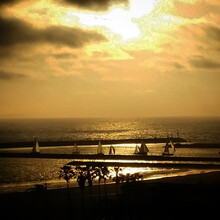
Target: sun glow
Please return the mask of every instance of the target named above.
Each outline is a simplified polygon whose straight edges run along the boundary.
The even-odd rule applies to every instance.
[[[62,19],[62,23],[69,25],[73,25],[77,23],[82,26],[88,28],[88,27],[92,28],[96,27],[97,28],[102,27],[106,32],[110,31],[114,34],[119,36],[122,41],[128,41],[134,39],[141,38],[141,30],[138,21],[141,17],[149,15],[152,12],[156,5],[155,0],[144,1],[142,0],[131,0],[129,7],[115,7],[111,9],[108,13],[101,13],[97,14],[85,12],[77,12],[73,10],[67,10],[66,15]]]
[[[66,8],[66,6],[56,5],[49,1],[42,0],[40,1],[34,1],[24,4],[19,4],[8,11],[9,15],[24,19],[25,21],[38,28],[46,28],[52,25],[61,26],[65,26],[82,29],[86,31],[94,31],[100,33],[105,36],[106,41],[86,45],[84,52],[90,57],[96,54],[100,54],[100,59],[105,60],[126,60],[134,58],[126,51],[148,50],[156,52],[160,52],[163,50],[160,46],[170,41],[168,33],[178,29],[180,25],[192,22],[192,20],[188,20],[180,17],[176,17],[168,12],[171,10],[172,6],[169,2],[160,0],[130,0],[129,4],[125,6],[114,6],[107,11],[103,12],[86,11],[73,7]],[[105,57],[101,55],[105,53]]]

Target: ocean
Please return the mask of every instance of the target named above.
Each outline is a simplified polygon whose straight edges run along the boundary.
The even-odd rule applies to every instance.
[[[61,141],[84,140],[120,139],[151,138],[158,137],[176,136],[178,131],[180,136],[188,141],[197,142],[207,142],[216,143],[220,142],[220,117],[216,118],[197,118],[189,117],[183,118],[168,117],[164,118],[132,118],[114,119],[110,118],[86,119],[4,119],[0,120],[0,143],[7,142],[18,142],[33,141],[33,138],[37,136],[40,141]]]
[[[165,118],[129,118],[115,119],[111,118],[83,119],[0,119],[0,152],[31,152],[31,148],[18,148],[6,149],[1,148],[1,143],[22,142],[34,141],[34,137],[38,137],[39,142],[44,141],[48,142],[53,141],[66,141],[89,140],[118,139],[133,139],[169,137],[175,137],[179,136],[185,139],[189,142],[196,143],[220,143],[220,118],[197,118],[190,117],[172,118],[167,117]],[[44,159],[0,158],[0,191],[4,191],[7,188],[17,187],[22,185],[28,187],[33,184],[41,182],[57,182],[61,166],[70,161],[62,159]],[[198,156],[219,157],[218,153],[219,149],[186,149],[177,149],[174,156]],[[162,169],[155,168],[146,169],[141,170],[150,177],[161,177],[170,174],[185,172],[192,172],[192,170]],[[43,147],[40,153],[72,153],[73,146],[55,146],[53,147]],[[136,144],[118,145],[115,146],[116,154],[133,154]],[[148,146],[150,155],[161,155],[164,144],[149,144]],[[80,153],[96,153],[97,146],[79,146]],[[104,153],[108,153],[109,146],[104,146]]]

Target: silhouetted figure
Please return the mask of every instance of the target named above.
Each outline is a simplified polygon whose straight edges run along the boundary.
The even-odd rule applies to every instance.
[[[91,173],[90,172],[90,168],[91,167],[87,166],[87,173],[86,178],[88,181],[89,188],[90,187],[92,187],[93,186]]]
[[[114,168],[116,173],[116,179],[115,177],[116,183],[117,185],[120,181],[119,174],[118,176],[119,171],[119,167],[116,167]]]
[[[82,171],[81,173],[80,171],[80,173],[77,179],[78,184],[81,190],[84,190],[85,188],[85,178]]]

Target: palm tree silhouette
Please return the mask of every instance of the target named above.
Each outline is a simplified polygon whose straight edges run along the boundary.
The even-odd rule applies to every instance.
[[[60,172],[59,178],[64,178],[66,180],[67,184],[67,188],[69,188],[69,184],[70,180],[71,179],[75,177],[76,177],[76,172],[74,172],[71,166],[65,165],[64,166],[59,169],[61,169]]]
[[[69,183],[70,179],[75,178],[76,176],[76,172],[74,172],[71,166],[65,165],[64,166],[59,169],[61,169],[60,172],[59,178],[64,178],[66,180],[67,186],[67,190],[68,206],[68,213],[69,211],[71,216],[72,214],[72,204],[69,188]]]

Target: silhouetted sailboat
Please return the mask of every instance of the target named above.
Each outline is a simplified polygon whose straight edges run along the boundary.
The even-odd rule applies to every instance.
[[[149,150],[144,142],[142,142],[140,149],[140,153],[142,154],[146,154],[150,151]]]
[[[149,150],[144,142],[142,142],[140,147],[139,148],[136,144],[135,154],[146,155],[148,154]]]
[[[138,146],[137,144],[134,152],[134,154],[138,154],[140,150],[140,148]]]
[[[79,151],[77,146],[75,142],[72,154],[79,154]]]
[[[174,154],[175,150],[176,151],[174,143],[170,140],[170,143],[173,154]]]
[[[38,139],[36,136],[35,141],[35,143],[32,150],[32,153],[40,153],[40,148],[38,143]]]
[[[164,147],[164,152],[161,154],[164,156],[172,156],[173,155],[175,151],[175,147],[172,141],[170,141],[170,146],[167,141],[166,145]],[[171,148],[172,152],[170,152],[169,148]]]
[[[115,148],[112,146],[110,146],[109,151],[109,155],[115,155]]]
[[[101,141],[99,141],[97,152],[97,154],[101,155],[105,154],[103,152]]]

